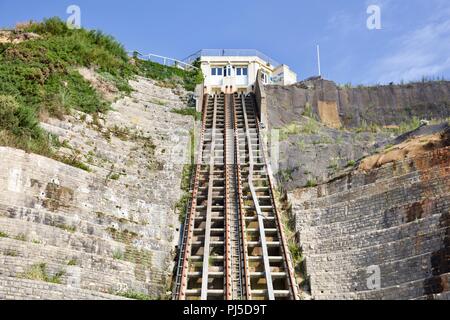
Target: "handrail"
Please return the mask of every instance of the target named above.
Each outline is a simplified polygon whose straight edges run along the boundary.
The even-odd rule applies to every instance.
[[[248,56],[254,56],[258,57],[276,67],[280,65],[277,61],[271,58],[267,55],[255,49],[202,49],[182,60],[186,63],[190,63],[202,56],[243,56],[241,57]]]
[[[137,53],[137,57],[148,60],[149,61],[158,62],[153,60],[152,61],[152,57],[160,59],[163,63],[161,64],[168,66],[177,66],[182,68],[191,69],[195,69],[193,70],[199,69],[199,68],[191,64],[177,59],[164,56],[150,53],[145,55],[137,51],[130,51],[127,53],[131,56],[135,56]]]

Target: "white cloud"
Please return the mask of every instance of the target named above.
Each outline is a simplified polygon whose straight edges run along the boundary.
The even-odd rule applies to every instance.
[[[381,83],[417,80],[424,76],[438,76],[450,70],[450,20],[447,15],[442,15],[443,12],[450,12],[450,7],[448,3],[432,15],[433,19],[428,21],[426,25],[407,34],[393,41],[394,51],[383,57],[375,63],[372,72],[374,79]]]

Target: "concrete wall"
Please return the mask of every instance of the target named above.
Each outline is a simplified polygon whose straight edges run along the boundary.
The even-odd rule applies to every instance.
[[[296,83],[297,81],[297,74],[291,70],[288,66],[283,64],[283,65],[278,66],[273,72],[273,76],[274,80],[273,81],[275,85],[291,85]]]
[[[450,207],[450,148],[446,147],[409,159],[392,163],[380,168],[365,172],[354,171],[335,180],[315,188],[297,190],[290,195],[296,219],[296,227],[306,261],[306,271],[310,277],[311,295],[315,299],[450,299],[450,269],[449,257]],[[377,267],[380,272],[380,287],[373,286],[371,275]]]
[[[261,72],[258,72],[256,79],[255,86],[256,107],[257,107],[259,115],[260,122],[266,126],[267,128],[268,123],[267,102],[266,98],[265,88],[262,82],[261,76]]]

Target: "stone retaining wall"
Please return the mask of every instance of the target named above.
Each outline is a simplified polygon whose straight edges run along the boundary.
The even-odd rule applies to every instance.
[[[395,162],[369,172],[354,171],[314,188],[297,190],[290,195],[296,220],[296,228],[306,261],[306,269],[310,279],[312,298],[319,299],[449,299],[450,269],[449,219],[450,209],[450,148],[446,147],[409,159]],[[379,269],[380,287],[374,280],[377,275]]]

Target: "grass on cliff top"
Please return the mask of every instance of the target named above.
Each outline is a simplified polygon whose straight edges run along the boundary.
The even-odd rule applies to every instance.
[[[140,75],[167,82],[180,81],[188,91],[203,79],[200,71],[189,72],[148,62],[137,60],[132,64],[123,46],[112,37],[99,31],[91,31],[84,29],[70,29],[58,18],[51,18],[39,23],[33,22],[21,25],[17,32],[32,32],[38,34],[39,38],[15,44],[7,43],[0,43],[0,145],[13,147],[56,159],[55,151],[58,147],[58,141],[39,127],[39,118],[49,116],[61,118],[73,110],[78,110],[89,114],[108,111],[109,105],[100,95],[75,69],[81,67],[93,68],[104,78],[116,85],[119,90],[127,93],[132,90],[127,81],[136,75]]]
[[[196,85],[202,83],[203,79],[203,75],[200,69],[189,71],[184,70],[176,67],[166,66],[151,61],[147,61],[135,59],[140,75],[149,78],[157,80],[161,86],[173,88],[178,84],[184,87],[188,91],[194,91]]]
[[[16,44],[0,44],[0,144],[18,148],[46,156],[54,157],[55,140],[39,127],[39,118],[42,114],[60,118],[75,109],[88,113],[103,112],[108,109],[108,105],[90,84],[76,71],[75,67],[92,67],[103,73],[108,74],[119,82],[128,79],[135,73],[132,65],[128,63],[128,57],[123,47],[111,37],[103,34],[98,31],[88,31],[84,29],[71,30],[59,18],[52,18],[40,23],[31,23],[21,26],[20,32],[35,32],[40,38]]]

